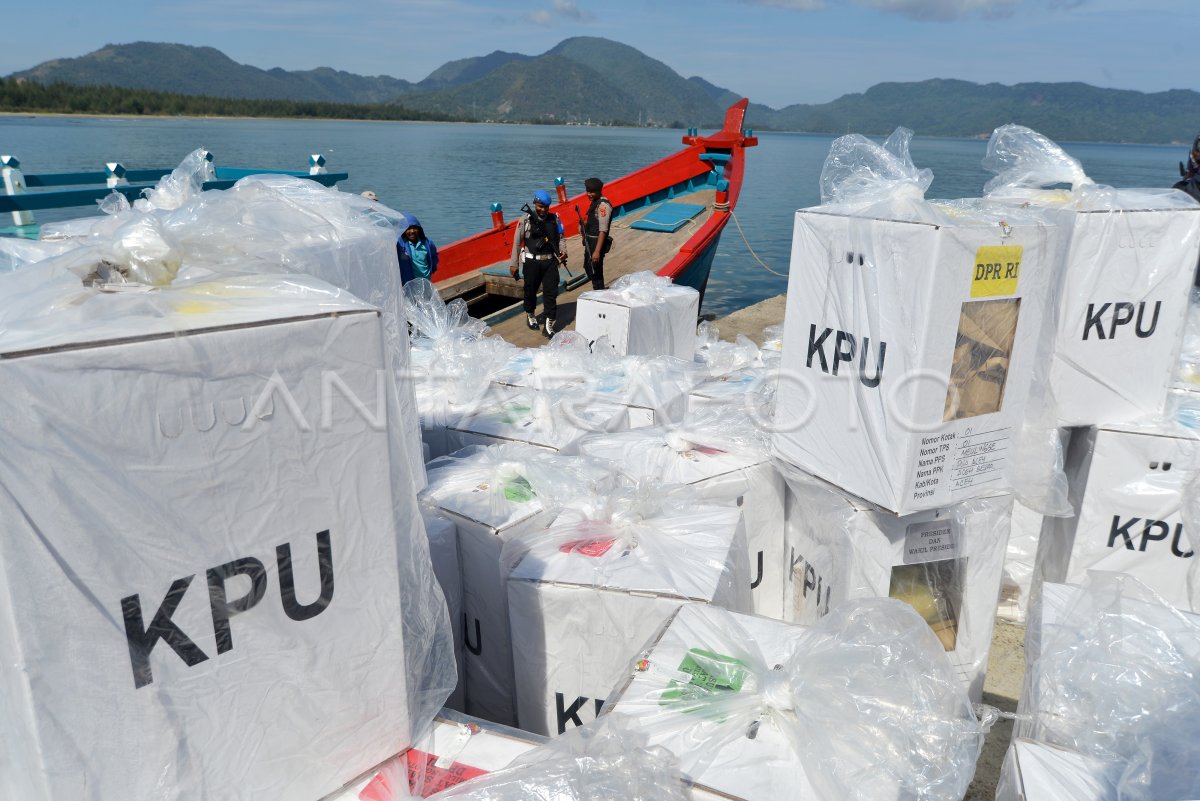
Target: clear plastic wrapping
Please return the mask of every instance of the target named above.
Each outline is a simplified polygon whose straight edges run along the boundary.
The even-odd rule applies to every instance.
[[[812,627],[803,628],[694,605],[684,607],[661,635],[634,661],[628,682],[606,707],[610,715],[631,720],[651,741],[678,755],[685,778],[731,796],[759,801],[786,793],[796,797],[809,785],[817,798],[892,801],[913,799],[959,801],[970,782],[985,734],[939,643],[923,620],[908,606],[888,598],[841,605]]]
[[[593,459],[559,455],[545,449],[521,444],[499,444],[488,446],[471,446],[431,462],[428,466],[429,484],[421,494],[422,502],[434,506],[446,506],[480,521],[498,522],[511,518],[517,508],[525,509],[531,504],[552,514],[565,504],[578,498],[605,491],[613,484],[613,475],[608,465]]]
[[[690,797],[679,778],[677,760],[662,749],[645,747],[641,734],[606,724],[582,728],[553,740],[518,758],[509,766],[468,780],[430,796],[434,799],[461,799],[465,801],[529,801],[534,798],[555,801],[685,801]],[[362,801],[407,801],[425,796],[409,792],[409,783],[397,764],[389,767],[389,781],[374,794],[362,797]]]
[[[457,298],[447,305],[430,281],[423,278],[416,278],[403,286],[406,316],[415,334],[436,341],[452,338],[471,341],[482,338],[487,333],[487,325],[482,321],[470,317],[465,300]]]
[[[714,341],[697,348],[697,358],[704,363],[710,376],[722,376],[743,368],[756,364],[759,360],[759,347],[745,335],[738,334],[735,342]]]
[[[749,613],[751,606],[745,532],[740,510],[731,504],[720,507],[687,493],[667,496],[658,486],[646,484],[638,492],[618,491],[568,505],[547,529],[506,541],[501,559],[505,567],[519,726],[548,736],[588,722],[625,671],[629,659],[680,604],[691,599]]]
[[[670,277],[659,275],[650,271],[627,273],[619,277],[606,291],[633,304],[646,305],[657,303],[670,296],[693,293],[695,289],[675,284]]]
[[[900,127],[891,134],[882,146],[859,134],[851,134],[838,138],[832,143],[820,176],[822,206],[832,206],[861,215],[896,215],[903,219],[935,221],[940,217],[926,202],[924,196],[933,181],[932,170],[915,168],[909,153],[909,144],[913,135],[911,130]]]
[[[1119,798],[1123,801],[1158,801],[1196,798],[1200,791],[1200,671],[1200,625],[1195,617],[1179,612],[1134,579],[1123,574],[1094,571],[1051,624],[1044,616],[1029,630],[1041,638],[1030,652],[1034,657],[1027,667],[1023,706],[1032,718],[1033,736],[1045,742],[1065,746],[1120,767]]]
[[[429,550],[416,515],[414,488],[424,482],[411,387],[403,383],[408,351],[394,242],[404,219],[376,208],[362,198],[288,176],[253,176],[222,192],[198,192],[185,163],[181,182],[163,181],[158,202],[137,202],[54,244],[61,252],[0,276],[0,348],[7,353],[36,348],[75,348],[102,341],[148,339],[170,352],[161,364],[126,370],[116,386],[136,400],[169,403],[162,390],[171,381],[199,381],[199,369],[227,370],[262,355],[232,348],[223,360],[209,344],[225,326],[255,331],[255,323],[295,318],[298,332],[308,317],[339,319],[335,312],[355,312],[383,327],[374,344],[320,373],[316,367],[285,379],[254,371],[266,392],[241,399],[244,412],[269,417],[296,419],[296,385],[299,378],[325,387],[337,404],[360,402],[357,413],[381,422],[387,446],[374,465],[393,507],[375,517],[379,541],[393,531],[395,567],[390,586],[403,594],[404,608],[396,613],[403,629],[406,705],[414,730],[428,724],[454,684],[454,661],[446,610],[430,568]],[[67,469],[59,462],[74,454],[96,464],[123,465],[113,447],[79,441],[53,453],[39,447],[34,463],[42,469]],[[191,404],[160,410],[159,425],[171,432],[171,420],[194,421],[202,432],[222,420],[197,393]],[[65,510],[95,503],[96,487],[56,481]],[[337,341],[296,337],[295,344],[325,358],[337,352]],[[0,420],[26,418],[51,411],[36,404],[3,410]],[[273,472],[287,467],[281,461],[254,478],[276,476],[278,493],[298,485],[294,477]],[[306,431],[324,431],[322,412],[305,411]],[[350,374],[371,363],[370,380],[347,387]],[[255,531],[269,516],[265,500],[256,497]],[[232,384],[206,382],[203,393],[219,393]],[[137,467],[156,463],[150,455],[141,455]],[[233,449],[216,455],[231,459],[242,452]],[[101,369],[88,367],[79,373],[94,377]],[[139,419],[154,428],[155,414]],[[289,365],[300,357],[288,351]],[[16,459],[16,445],[5,449]]]

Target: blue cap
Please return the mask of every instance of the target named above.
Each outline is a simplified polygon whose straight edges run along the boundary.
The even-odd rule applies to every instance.
[[[549,207],[551,198],[549,193],[544,190],[538,190],[533,193],[533,200]]]

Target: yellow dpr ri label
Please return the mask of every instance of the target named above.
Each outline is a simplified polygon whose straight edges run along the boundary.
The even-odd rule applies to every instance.
[[[1004,245],[1002,246],[981,246],[976,253],[970,297],[986,297],[1010,295],[1017,293],[1023,250],[1023,245]]]

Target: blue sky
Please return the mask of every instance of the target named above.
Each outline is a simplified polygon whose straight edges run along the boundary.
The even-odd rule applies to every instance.
[[[770,106],[825,102],[883,81],[914,81],[937,77],[1001,83],[1080,81],[1103,87],[1152,91],[1200,88],[1199,0],[690,0],[511,0],[355,0],[208,0],[204,2],[54,0],[21,4],[5,11],[7,42],[0,50],[0,76],[55,58],[79,56],[109,44],[145,40],[217,47],[238,62],[264,68],[305,69],[326,66],[366,75],[385,74],[417,82],[446,61],[502,50],[537,55],[570,36],[599,36],[630,44],[687,77],[696,75]]]

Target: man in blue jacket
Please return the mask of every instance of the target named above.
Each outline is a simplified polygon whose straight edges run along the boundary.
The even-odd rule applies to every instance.
[[[409,226],[403,231],[397,243],[397,252],[403,285],[416,278],[424,278],[431,281],[438,264],[438,252],[435,244],[426,237],[420,222],[415,216],[405,213]]]

